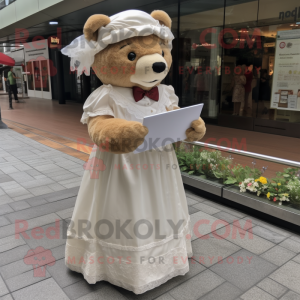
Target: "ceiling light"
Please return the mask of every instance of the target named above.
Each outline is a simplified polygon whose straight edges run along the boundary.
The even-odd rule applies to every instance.
[[[57,25],[59,23],[56,21],[50,21],[49,24],[52,25]]]

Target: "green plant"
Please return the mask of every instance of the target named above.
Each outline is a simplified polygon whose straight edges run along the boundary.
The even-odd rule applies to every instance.
[[[229,177],[228,175],[226,182],[225,180],[224,183],[229,185],[233,184],[238,185],[246,179],[249,178],[253,178],[255,179],[260,177],[261,175],[261,171],[255,168],[251,168],[247,166],[245,166],[245,167],[239,164],[238,164],[232,167]]]

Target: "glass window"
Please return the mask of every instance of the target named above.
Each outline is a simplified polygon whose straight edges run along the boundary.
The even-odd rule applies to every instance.
[[[28,83],[28,89],[30,90],[34,90],[33,77],[33,75],[32,62],[27,62],[26,65],[26,72],[30,73],[27,75]]]
[[[181,106],[187,106],[200,103],[204,103],[204,107],[201,116],[207,119],[216,120],[218,116],[221,72],[221,61],[222,49],[218,39],[219,35],[223,28],[223,23],[224,11],[223,2],[215,1],[185,1],[181,3],[180,15],[180,34],[178,38],[179,48],[179,81],[181,85]]]

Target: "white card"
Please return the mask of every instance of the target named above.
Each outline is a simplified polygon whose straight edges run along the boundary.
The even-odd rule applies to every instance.
[[[192,121],[198,120],[202,110],[204,104],[195,105],[167,112],[160,113],[152,116],[148,116],[143,119],[143,125],[147,127],[149,131],[145,138],[144,143],[137,148],[133,153],[139,153],[160,147],[168,145],[175,142],[185,140],[186,136],[185,132],[191,125]]]

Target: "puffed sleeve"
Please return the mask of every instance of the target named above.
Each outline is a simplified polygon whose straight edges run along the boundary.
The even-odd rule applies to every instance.
[[[93,117],[103,115],[110,115],[114,117],[114,114],[112,106],[112,101],[110,96],[110,92],[111,86],[109,85],[103,85],[94,91],[87,99],[84,104],[83,109],[84,111],[81,120],[82,123],[85,124],[88,122],[89,117]]]
[[[176,94],[175,93],[173,86],[169,85],[170,86],[165,86],[166,97],[167,96],[169,100],[167,103],[167,109],[169,110],[173,110],[180,107],[178,105],[179,100]]]

